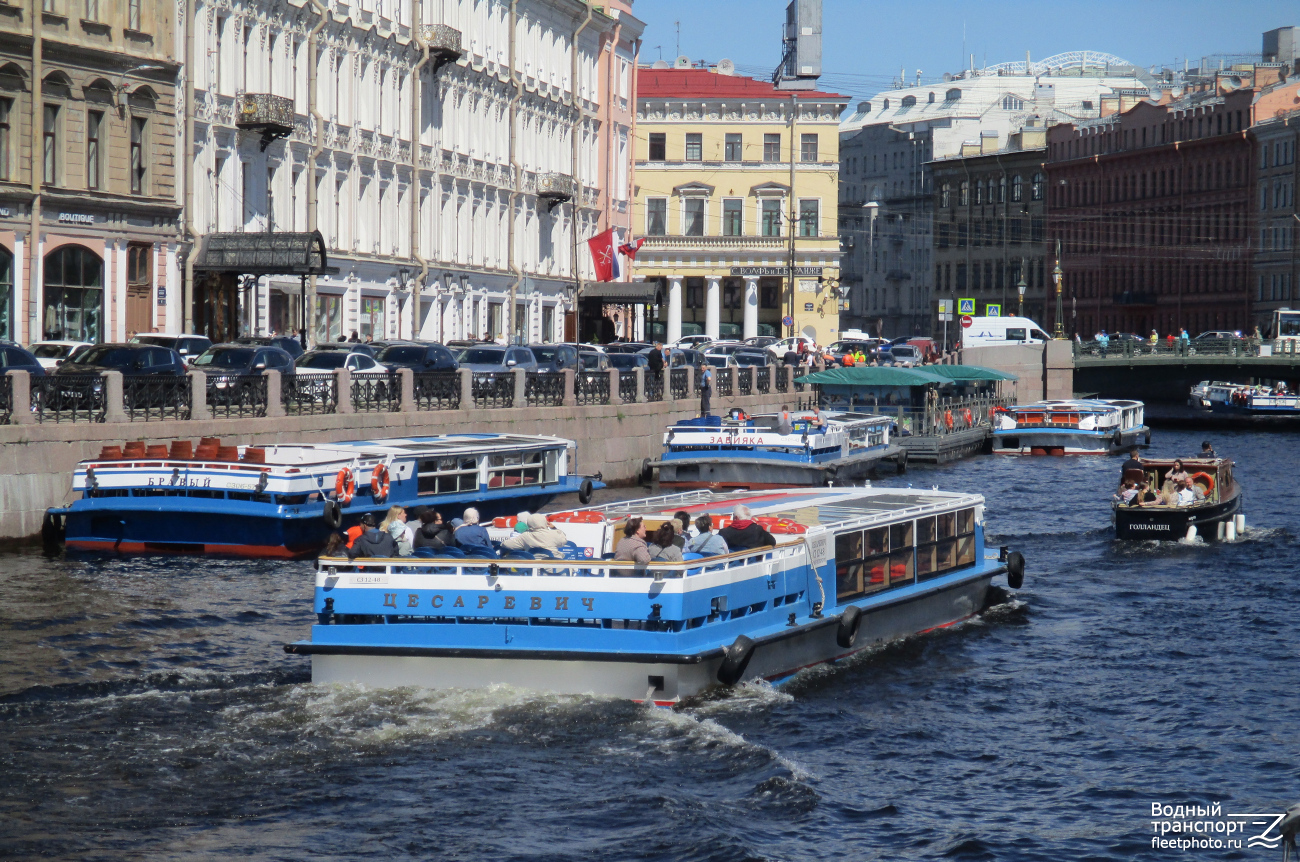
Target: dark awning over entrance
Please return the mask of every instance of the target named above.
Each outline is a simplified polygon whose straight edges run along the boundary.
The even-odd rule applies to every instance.
[[[663,304],[661,284],[657,281],[645,281],[641,282],[589,282],[583,285],[581,299],[600,299],[609,305],[632,304],[650,304],[659,305]]]
[[[203,236],[200,252],[194,265],[194,269],[215,272],[230,272],[245,275],[318,275],[339,273],[339,269],[328,265],[326,246],[319,231],[299,233],[276,232],[268,233],[214,233]]]

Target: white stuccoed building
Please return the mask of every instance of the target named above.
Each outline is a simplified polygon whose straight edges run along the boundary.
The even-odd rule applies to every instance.
[[[196,246],[186,284],[185,327],[221,339],[242,332],[294,332],[306,317],[315,342],[353,334],[376,339],[508,337],[513,333],[527,341],[559,340],[571,309],[575,259],[580,279],[593,277],[584,241],[604,228],[602,177],[616,176],[629,185],[612,196],[625,202],[630,196],[631,171],[605,171],[601,154],[611,135],[599,122],[603,99],[618,99],[617,87],[603,86],[601,51],[623,56],[631,67],[643,24],[628,14],[565,0],[181,0],[177,26],[192,81],[192,99],[186,101],[178,144],[192,186],[180,191]],[[288,275],[242,276],[203,270],[203,235],[222,232],[307,232],[319,230],[336,273],[307,280]]]

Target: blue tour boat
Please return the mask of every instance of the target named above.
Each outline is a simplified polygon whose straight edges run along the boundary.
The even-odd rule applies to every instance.
[[[1300,416],[1300,395],[1288,391],[1285,386],[1268,386],[1214,382],[1204,386],[1201,397],[1202,404],[1212,412],[1279,417]]]
[[[367,512],[381,516],[391,505],[436,507],[448,521],[472,505],[486,518],[539,508],[560,494],[576,491],[584,504],[601,481],[575,475],[576,443],[564,438],[486,433],[273,446],[226,446],[207,438],[192,452],[190,441],[147,447],[142,443],[106,447],[99,458],[80,462],[73,478],[74,503],[47,511],[43,532],[48,542],[61,536],[70,548],[140,552],[208,553],[255,557],[295,558],[319,553],[332,530],[352,526]]]
[[[1136,445],[1150,445],[1150,428],[1144,424],[1144,403],[1131,400],[1076,399],[1072,400],[1048,400],[996,409],[993,416],[993,453],[1000,454],[1070,455],[1089,454],[1116,454]]]
[[[863,478],[883,460],[892,460],[900,473],[906,468],[906,449],[891,441],[891,417],[851,412],[823,411],[819,427],[813,411],[790,411],[791,433],[781,434],[778,413],[747,416],[735,410],[734,415],[701,417],[676,423],[666,430],[662,457],[645,465],[647,469],[657,468],[659,484],[671,488],[740,488],[759,489],[823,485]]]
[[[990,581],[1004,573],[1011,589],[1021,587],[1025,561],[1019,553],[985,554],[984,501],[980,495],[923,490],[852,487],[748,492],[693,491],[550,516],[570,539],[562,559],[543,553],[532,556],[375,559],[319,559],[310,639],[286,644],[286,652],[311,656],[313,682],[350,682],[382,687],[462,688],[503,684],[556,693],[593,694],[671,705],[710,689],[750,680],[782,681],[803,668],[840,659],[887,642],[951,625],[980,613],[1000,592]],[[611,553],[629,517],[641,517],[650,532],[679,511],[712,516],[715,526],[728,521],[739,503],[751,510],[737,513],[765,525],[777,544],[707,557],[687,553],[682,563],[613,562]]]

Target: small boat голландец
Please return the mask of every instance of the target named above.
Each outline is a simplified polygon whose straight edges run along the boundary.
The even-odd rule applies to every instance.
[[[1242,491],[1233,474],[1233,461],[1223,458],[1150,459],[1141,458],[1142,470],[1129,469],[1121,479],[1148,483],[1153,491],[1165,491],[1165,484],[1178,459],[1194,483],[1201,487],[1205,498],[1185,506],[1156,503],[1125,505],[1117,501],[1112,503],[1114,528],[1118,539],[1176,540],[1190,537],[1188,528],[1195,528],[1198,536],[1207,540],[1223,538],[1219,528],[1232,524],[1234,534],[1244,527],[1244,516],[1238,517],[1242,507]]]
[[[484,517],[540,508],[559,494],[576,491],[584,504],[601,482],[575,475],[576,443],[562,438],[503,434],[453,434],[444,436],[366,440],[321,444],[254,446],[222,446],[218,440],[206,439],[194,450],[188,441],[174,441],[170,446],[139,443],[105,447],[100,457],[81,462],[74,473],[72,491],[81,496],[68,506],[47,510],[42,532],[49,545],[62,538],[70,548],[155,553],[203,553],[255,557],[298,558],[320,552],[330,532],[356,524],[365,512],[381,516],[392,505],[439,508],[448,522],[469,505],[478,508]]]
[[[992,451],[996,454],[1074,455],[1079,454],[1117,454],[1135,445],[1150,443],[1150,429],[1144,423],[1144,407],[1143,402],[1128,400],[1076,399],[1072,400],[1050,400],[996,409],[993,416],[993,436]]]
[[[318,562],[310,639],[285,645],[286,652],[311,656],[313,682],[357,682],[378,687],[472,688],[503,684],[550,692],[613,696],[668,706],[715,687],[751,680],[782,681],[805,667],[841,659],[867,648],[966,620],[987,607],[993,578],[1005,573],[1011,589],[1022,586],[1025,559],[1015,552],[993,559],[984,548],[984,499],[972,493],[850,487],[748,492],[694,491],[553,515],[553,524],[570,538],[560,559],[546,552],[492,558],[445,554],[439,558],[321,558]],[[734,515],[768,529],[776,543],[707,557],[686,553],[683,562],[639,564],[608,559],[629,518],[640,517],[651,533],[678,511],[712,517],[715,528]]]

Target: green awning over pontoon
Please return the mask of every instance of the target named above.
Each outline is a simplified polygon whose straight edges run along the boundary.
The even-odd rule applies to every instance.
[[[925,370],[948,378],[957,382],[992,381],[1012,381],[1019,380],[1017,376],[994,369],[977,366],[955,365],[932,365],[925,366]]]

